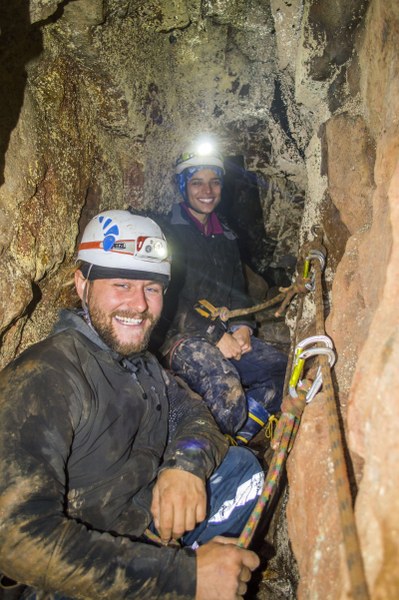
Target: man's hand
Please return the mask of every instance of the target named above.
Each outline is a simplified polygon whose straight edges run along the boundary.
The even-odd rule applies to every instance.
[[[236,360],[240,360],[242,353],[242,351],[239,343],[231,333],[225,333],[218,342],[216,346],[221,352],[226,359],[230,359],[232,358]]]
[[[241,355],[251,351],[252,347],[251,342],[251,331],[249,327],[243,325],[233,332],[232,335],[239,345],[241,350]]]
[[[151,509],[155,525],[163,542],[167,543],[172,539],[178,539],[186,532],[194,529],[196,525],[204,520],[206,515],[206,503],[207,499],[205,486],[201,478],[186,471],[175,469],[166,469],[159,474],[157,482],[154,488]]]
[[[236,539],[218,536],[197,549],[197,586],[195,600],[235,600],[244,596],[247,590],[247,583],[251,577],[251,572],[259,566],[259,558],[254,552],[240,548],[236,546]]]

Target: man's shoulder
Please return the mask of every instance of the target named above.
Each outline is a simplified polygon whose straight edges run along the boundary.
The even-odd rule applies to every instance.
[[[27,348],[16,358],[14,362],[19,363],[23,361],[40,360],[49,360],[49,362],[55,362],[60,355],[69,354],[70,356],[70,349],[77,344],[80,345],[84,344],[84,335],[75,330],[68,329],[52,333],[45,338],[33,344]]]
[[[26,356],[30,359],[37,357],[45,357],[51,361],[51,356],[58,357],[64,354],[71,359],[79,349],[86,348],[96,348],[95,339],[89,339],[93,332],[85,322],[78,310],[72,309],[62,309],[59,313],[58,318],[53,327],[52,331],[44,338],[28,347],[19,355],[18,360]]]
[[[69,332],[60,332],[51,335],[31,345],[25,349],[9,363],[4,368],[0,373],[0,387],[18,383],[19,387],[25,382],[30,385],[34,385],[34,381],[42,381],[56,373],[56,377],[61,377],[66,371],[67,361],[71,362],[73,356],[78,355],[72,348],[74,342]]]

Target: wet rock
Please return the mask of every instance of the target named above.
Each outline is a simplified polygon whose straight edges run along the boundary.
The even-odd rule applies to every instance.
[[[341,219],[351,234],[362,228],[370,225],[372,216],[371,198],[374,186],[373,170],[375,159],[375,150],[374,143],[369,134],[364,120],[360,117],[352,117],[348,115],[342,114],[329,120],[326,125],[326,135],[328,158],[327,172],[330,197],[340,213]]]

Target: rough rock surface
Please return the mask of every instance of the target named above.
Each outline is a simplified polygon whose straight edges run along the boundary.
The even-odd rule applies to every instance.
[[[272,266],[292,270],[292,258],[303,243],[312,240],[312,225],[322,225],[328,257],[325,278],[326,327],[338,353],[334,377],[351,479],[360,542],[371,598],[397,598],[399,583],[395,561],[399,548],[397,443],[399,342],[398,338],[399,142],[399,6],[396,0],[306,0],[228,0],[155,0],[146,3],[129,0],[13,0],[0,6],[0,365],[4,365],[29,344],[49,333],[58,308],[71,299],[66,285],[78,238],[87,221],[100,209],[128,207],[166,212],[176,196],[171,176],[173,159],[194,136],[205,131],[218,137],[222,153],[241,168],[241,183],[232,184],[233,223],[248,235],[248,264],[261,276]],[[324,400],[321,394],[305,411],[297,442],[288,462],[289,496],[287,511],[289,537],[299,571],[298,597],[325,600],[349,597],[349,581],[337,510]],[[306,300],[299,330],[304,336],[314,332],[314,311],[311,296]],[[295,317],[292,309],[287,322],[293,331]]]

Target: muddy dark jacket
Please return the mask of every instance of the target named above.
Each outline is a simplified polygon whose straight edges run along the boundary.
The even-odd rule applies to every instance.
[[[204,404],[170,379],[152,355],[144,353],[127,360],[110,351],[77,314],[65,310],[56,333],[24,352],[0,374],[0,571],[14,579],[42,590],[61,591],[63,596],[94,599],[153,598],[187,599],[195,596],[195,554],[189,549],[160,548],[136,540],[149,524],[152,488],[159,470],[170,468],[184,469],[205,480],[224,457],[226,445]]]
[[[225,325],[219,320],[213,322],[199,314],[194,308],[198,300],[205,299],[216,307],[226,307],[232,309],[249,307],[253,304],[247,293],[236,235],[223,223],[224,234],[204,236],[187,217],[180,204],[175,204],[169,217],[158,220],[166,236],[172,253],[172,274],[171,283],[166,293],[164,309],[161,321],[153,339],[154,346],[160,345],[166,335],[166,340],[161,349],[161,354],[166,354],[181,337],[201,337],[212,343],[216,344],[231,325],[245,324],[254,329],[255,323],[250,317],[242,317],[231,320]]]

